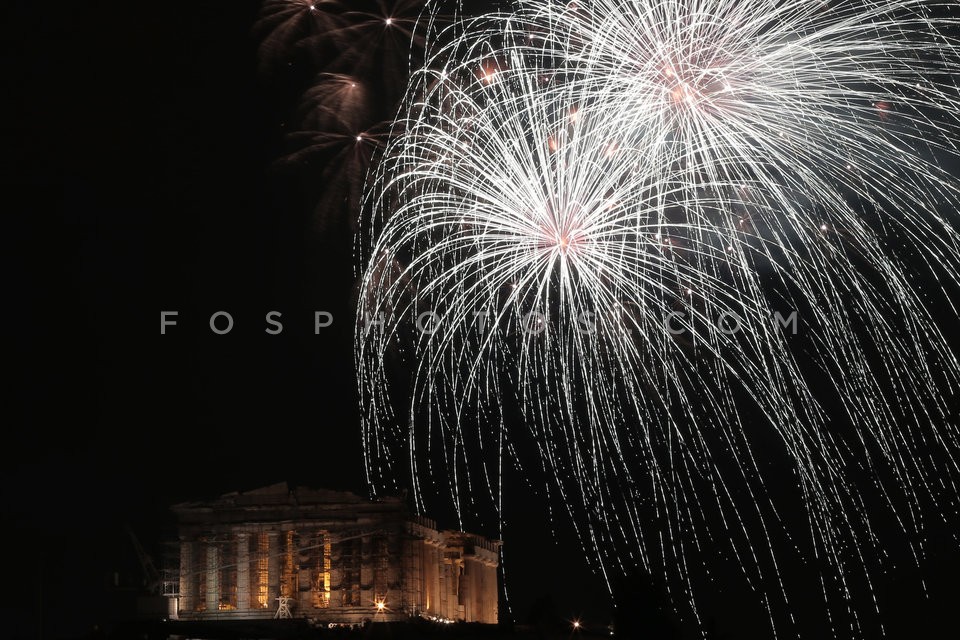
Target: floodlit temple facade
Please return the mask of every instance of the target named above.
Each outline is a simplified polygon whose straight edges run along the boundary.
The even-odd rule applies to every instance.
[[[285,617],[307,618],[320,623],[358,624],[367,621],[397,621],[419,616],[446,621],[496,623],[498,615],[498,575],[499,543],[469,533],[437,530],[433,520],[411,515],[400,497],[369,501],[352,493],[289,487],[284,483],[248,492],[226,494],[213,501],[180,503],[172,508],[178,519],[179,551],[179,578],[174,615],[181,620],[241,619]]]

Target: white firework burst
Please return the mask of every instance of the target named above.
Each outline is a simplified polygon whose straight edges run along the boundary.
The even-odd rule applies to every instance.
[[[834,3],[793,0],[601,0],[569,3],[521,2],[516,11],[458,24],[432,36],[427,63],[411,84],[404,113],[366,192],[374,213],[365,247],[357,347],[369,478],[377,490],[409,481],[421,506],[441,483],[461,513],[475,509],[478,495],[489,494],[499,509],[503,463],[523,441],[536,447],[541,463],[525,470],[562,498],[578,534],[605,574],[633,563],[686,581],[695,614],[690,554],[721,543],[760,586],[769,571],[780,578],[775,541],[786,520],[766,487],[770,460],[787,460],[810,526],[798,534],[823,562],[825,599],[835,587],[847,594],[858,575],[869,586],[869,558],[882,546],[870,526],[876,494],[907,532],[918,530],[921,500],[937,491],[954,499],[956,428],[949,420],[960,368],[920,279],[937,282],[939,302],[947,305],[958,281],[956,144],[960,133],[960,52],[948,6],[919,0],[852,0]],[[796,311],[803,336],[794,337],[778,321]],[[394,377],[388,371],[395,360],[411,373]],[[870,486],[853,481],[867,468]]]

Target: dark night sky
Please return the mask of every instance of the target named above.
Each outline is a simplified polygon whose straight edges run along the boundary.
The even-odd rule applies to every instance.
[[[106,616],[103,585],[112,571],[137,572],[136,560],[121,525],[129,523],[151,551],[168,532],[167,507],[174,502],[282,481],[365,493],[348,321],[353,271],[352,248],[343,232],[324,244],[312,239],[297,184],[268,170],[283,134],[284,102],[257,73],[256,42],[250,32],[260,2],[38,3],[19,0],[3,10],[5,39],[13,45],[3,75],[9,111],[4,121],[4,186],[8,232],[8,344],[13,353],[13,419],[5,422],[3,505],[5,527],[14,531],[16,581],[6,580],[3,616],[15,618],[13,636],[36,637],[42,623],[46,637],[80,635]],[[561,615],[601,615],[604,609],[601,581],[586,570],[581,551],[569,539],[550,540],[544,510],[519,495],[514,510],[518,525],[506,545],[514,615],[522,621],[534,599],[550,593]],[[877,586],[891,638],[948,620],[959,592],[954,579],[960,560],[946,530],[933,530],[929,557],[920,564],[932,596],[920,597],[914,569],[903,563]],[[728,592],[707,603],[706,614],[730,637],[764,637],[763,612],[732,569],[719,575]],[[206,321],[218,309],[232,312],[237,326],[230,336],[213,336]],[[273,309],[283,312],[286,329],[281,336],[266,336],[263,315]],[[178,310],[180,326],[165,338],[157,335],[160,310]],[[312,311],[329,310],[338,322],[320,336],[312,335]],[[816,596],[798,603],[800,613],[817,608]]]

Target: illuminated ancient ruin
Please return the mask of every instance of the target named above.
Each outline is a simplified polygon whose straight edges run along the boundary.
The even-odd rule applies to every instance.
[[[431,519],[411,515],[400,497],[369,501],[351,493],[290,487],[283,483],[248,492],[227,494],[210,501],[182,503],[172,507],[179,521],[179,580],[174,594],[176,617],[183,620],[244,619],[284,617],[308,618],[323,623],[357,624],[367,621],[395,621],[417,616],[439,620],[496,623],[498,614],[498,543],[470,533],[438,530]]]

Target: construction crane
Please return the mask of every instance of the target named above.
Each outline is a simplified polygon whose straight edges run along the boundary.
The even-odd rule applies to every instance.
[[[129,524],[125,524],[124,529],[130,537],[132,544],[140,562],[144,577],[144,585],[147,591],[152,594],[160,594],[161,580],[161,575],[154,564],[151,556],[146,552],[132,528]]]

